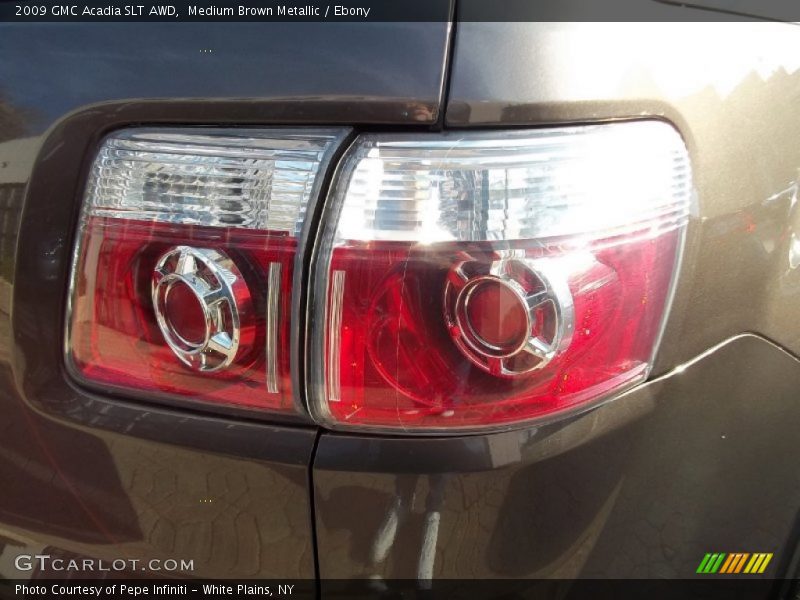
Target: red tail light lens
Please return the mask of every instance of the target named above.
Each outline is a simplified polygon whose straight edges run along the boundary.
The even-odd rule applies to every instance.
[[[122,389],[149,392],[156,397],[180,397],[197,401],[230,404],[274,411],[293,411],[290,345],[293,281],[298,242],[309,203],[314,198],[332,151],[345,135],[341,130],[274,129],[268,130],[163,130],[131,129],[106,138],[93,165],[83,209],[73,270],[67,341],[68,362],[80,380]]]
[[[346,156],[324,216],[313,268],[310,402],[315,417],[333,427],[439,432],[504,427],[585,407],[647,377],[667,310],[690,201],[691,181],[687,153],[679,134],[662,122],[637,122],[597,126],[498,133],[362,136]]]

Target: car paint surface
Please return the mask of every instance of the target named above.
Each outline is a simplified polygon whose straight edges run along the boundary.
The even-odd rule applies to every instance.
[[[800,323],[795,316],[800,286],[796,204],[800,153],[796,107],[800,94],[800,29],[781,23],[684,24],[492,23],[458,23],[447,76],[448,26],[444,23],[253,25],[244,24],[131,26],[35,25],[0,27],[0,345],[0,477],[8,492],[0,495],[0,568],[7,577],[10,555],[47,548],[85,557],[193,557],[199,577],[688,577],[707,550],[776,552],[768,577],[784,573],[793,558],[800,491],[792,458],[797,452]],[[73,231],[87,160],[104,132],[131,124],[343,124],[366,130],[494,128],[597,122],[635,118],[665,118],[681,131],[691,154],[697,200],[687,236],[677,292],[652,381],[581,416],[507,433],[428,439],[319,433],[309,420],[267,423],[248,416],[162,406],[75,387],[62,367],[63,318]]]

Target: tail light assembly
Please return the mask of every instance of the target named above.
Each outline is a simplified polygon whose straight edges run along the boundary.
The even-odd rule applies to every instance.
[[[291,376],[291,309],[299,242],[311,201],[315,198],[332,153],[346,136],[347,129],[128,129],[106,137],[92,165],[83,205],[73,268],[66,349],[69,366],[81,381],[147,394],[150,399],[170,398],[288,413],[296,412]]]
[[[176,398],[212,405],[233,405],[274,413],[307,413],[324,427],[394,433],[441,434],[504,429],[585,409],[647,378],[669,308],[691,202],[691,171],[685,144],[672,126],[655,120],[587,126],[505,131],[359,135],[332,169],[331,156],[350,134],[347,129],[129,129],[106,137],[92,166],[80,220],[67,322],[66,352],[70,371],[82,382],[165,399]],[[318,224],[309,215],[328,170],[335,171]],[[307,282],[299,277],[306,244],[314,244]],[[304,285],[308,290],[305,320],[292,312]],[[301,326],[299,347],[289,342]]]
[[[312,414],[327,427],[434,433],[506,427],[587,407],[647,377],[667,312],[690,204],[691,180],[686,147],[675,129],[662,122],[644,121],[581,127],[498,132],[360,136],[344,158],[323,216],[312,271],[309,402]]]

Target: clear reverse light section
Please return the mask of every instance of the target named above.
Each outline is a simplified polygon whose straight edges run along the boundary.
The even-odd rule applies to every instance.
[[[402,137],[379,135],[363,136],[350,164],[354,166],[344,198],[336,238],[346,240],[415,241],[425,243],[456,241],[513,240],[606,233],[612,235],[640,229],[642,222],[655,231],[679,228],[687,219],[691,187],[690,165],[683,140],[671,126],[655,120],[605,125],[505,132],[501,137],[494,133]]]
[[[93,165],[86,197],[85,215],[180,224],[256,229],[299,234],[320,166],[340,135],[340,131],[282,129],[260,130],[216,130],[212,129],[180,130],[130,129],[113,134],[105,140]]]

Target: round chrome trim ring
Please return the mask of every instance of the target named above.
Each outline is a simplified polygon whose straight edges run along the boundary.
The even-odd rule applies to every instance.
[[[445,289],[445,317],[454,343],[473,364],[494,375],[506,377],[516,377],[544,368],[570,345],[574,328],[574,310],[573,299],[568,284],[559,272],[557,262],[550,259],[529,259],[515,256],[500,259],[487,265],[474,261],[464,261],[451,270]],[[467,308],[474,292],[488,282],[501,285],[512,292],[525,309],[525,326],[528,334],[505,347],[485,341],[475,329],[467,315]],[[538,310],[549,310],[553,323],[553,335],[549,338],[533,332]],[[472,275],[467,273],[477,268],[482,272]],[[536,282],[536,289],[528,289],[531,281]],[[533,359],[520,362],[527,355]]]
[[[219,250],[186,246],[175,246],[161,256],[154,269],[151,294],[156,320],[166,343],[181,362],[195,371],[216,372],[229,367],[240,353],[248,349],[242,347],[242,317],[252,315],[251,298],[249,290],[240,271],[229,257]],[[186,285],[197,299],[206,324],[202,343],[195,343],[181,336],[166,316],[166,305],[169,294],[176,285]]]

